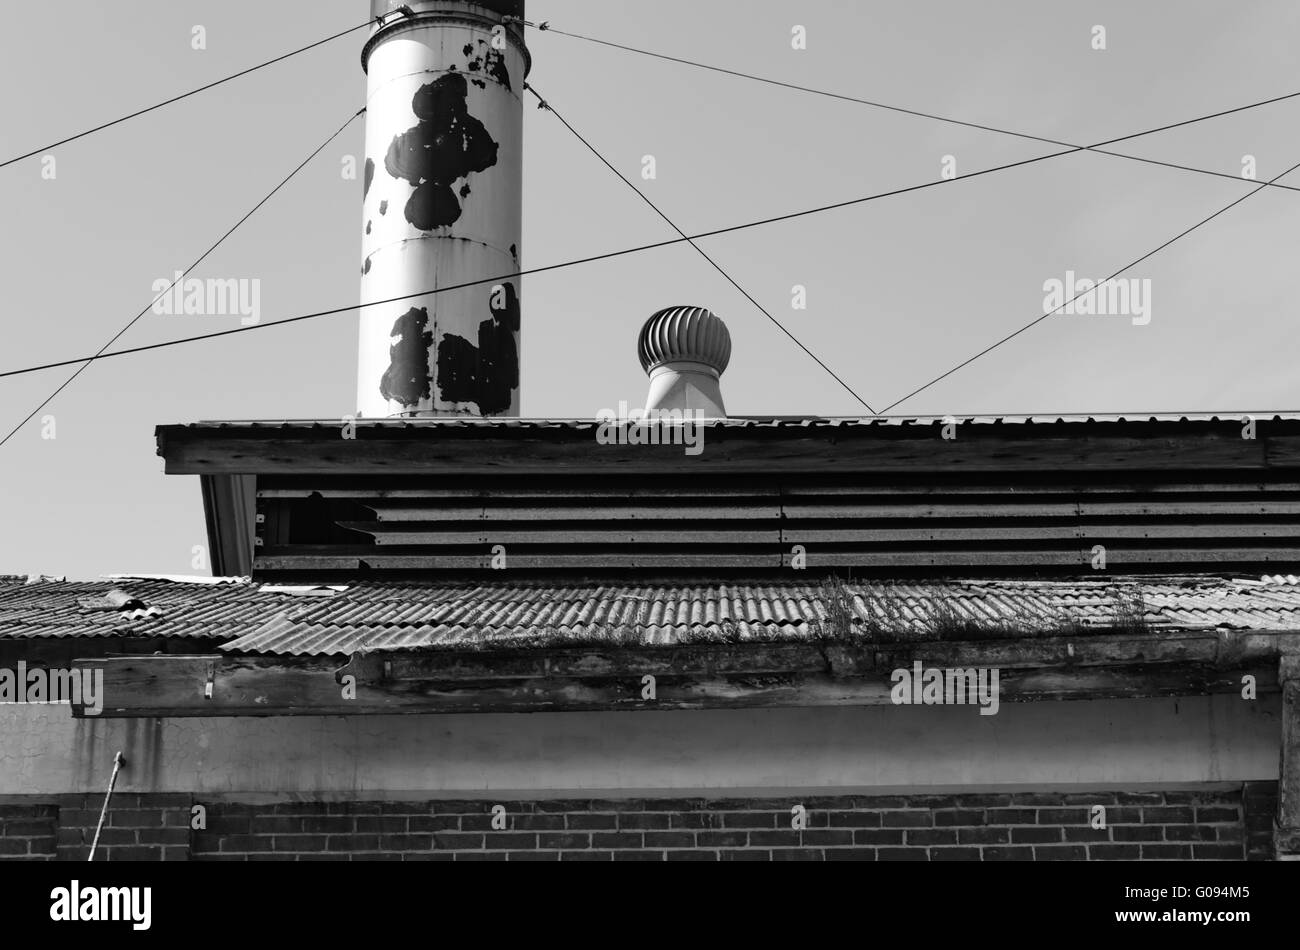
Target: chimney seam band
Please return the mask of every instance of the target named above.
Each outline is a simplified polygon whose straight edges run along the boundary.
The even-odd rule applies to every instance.
[[[389,77],[384,83],[372,87],[369,92],[367,102],[372,100],[382,93],[395,82],[415,76],[430,75],[444,75],[453,73],[468,77],[472,75],[460,70],[449,68],[436,69],[422,69]],[[524,99],[523,91],[516,92],[494,77],[488,76],[473,76],[492,83],[522,104]]]
[[[514,262],[515,258],[508,250],[475,238],[456,235],[431,233],[413,237],[407,237],[389,241],[372,249],[364,256],[373,258],[384,251],[411,243],[422,242],[432,240],[450,240],[460,242],[467,242],[486,249]]]
[[[363,70],[368,76],[368,64],[371,53],[383,41],[402,32],[427,28],[433,23],[483,28],[489,33],[497,26],[504,26],[506,34],[518,48],[524,58],[525,78],[531,73],[532,59],[522,28],[512,28],[512,24],[465,12],[421,12],[383,25],[372,34],[363,46],[361,60]]]

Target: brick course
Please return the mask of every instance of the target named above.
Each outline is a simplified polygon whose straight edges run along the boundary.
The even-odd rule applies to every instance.
[[[57,807],[52,805],[0,804],[0,860],[52,860],[56,854]]]
[[[1251,822],[1262,827],[1256,811],[1269,808],[1268,783],[1231,791],[1200,791],[813,797],[773,800],[689,799],[383,803],[379,820],[359,808],[347,818],[348,806],[299,804],[260,807],[234,804],[210,805],[208,831],[195,833],[195,858],[224,860],[272,855],[289,860],[313,857],[322,850],[341,859],[371,859],[378,853],[406,860],[1036,860],[1245,859]],[[807,829],[791,829],[791,808],[799,803],[807,810]],[[1091,806],[1106,807],[1106,829],[1091,828]],[[506,828],[492,829],[492,805],[506,808]],[[1250,857],[1264,858],[1259,839]],[[241,835],[220,832],[225,826],[240,828]]]
[[[1262,782],[1231,789],[1088,793],[1064,792],[891,796],[813,796],[784,799],[692,799],[278,803],[259,805],[202,801],[183,795],[116,795],[99,843],[96,860],[653,860],[957,860],[1270,860],[1278,784]],[[55,802],[0,805],[0,860],[86,860],[103,798],[90,796],[63,796]],[[190,830],[191,806],[206,808],[206,829]],[[791,808],[805,807],[807,828],[791,829]],[[1106,807],[1106,828],[1090,827],[1093,805]],[[493,805],[505,806],[505,829],[493,828]]]
[[[146,795],[114,794],[97,846],[96,860],[132,860],[137,861],[188,860],[190,855],[190,823],[192,799],[187,795]],[[103,795],[71,795],[58,798],[56,839],[58,860],[86,861],[103,805]]]

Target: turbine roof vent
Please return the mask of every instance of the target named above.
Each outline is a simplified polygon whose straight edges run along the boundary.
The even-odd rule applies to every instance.
[[[728,367],[731,356],[731,338],[725,323],[706,308],[679,306],[657,311],[643,326],[638,339],[638,354],[642,367],[650,377],[650,388],[645,409],[650,410],[683,410],[707,418],[727,418],[720,389],[720,376]]]
[[[661,310],[650,317],[640,332],[638,350],[642,367],[648,373],[665,364],[675,362],[687,362],[700,363],[710,367],[719,375],[726,371],[731,355],[731,338],[725,323],[710,311],[702,307],[678,306]]]

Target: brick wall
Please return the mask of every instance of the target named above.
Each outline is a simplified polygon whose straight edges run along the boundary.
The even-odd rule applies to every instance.
[[[56,856],[56,831],[58,810],[56,806],[44,804],[0,804],[0,860],[50,860]]]
[[[1240,790],[1199,792],[978,794],[947,796],[852,797],[763,800],[670,800],[370,803],[290,803],[271,806],[213,805],[209,811],[208,831],[196,833],[194,858],[207,860],[282,859],[485,860],[1032,860],[1245,859],[1247,851],[1246,793]],[[801,803],[807,812],[807,830],[793,830],[791,809]],[[1093,829],[1090,821],[1092,805],[1105,806],[1106,828]],[[505,807],[505,829],[493,828],[493,804]],[[1267,807],[1268,784],[1258,783],[1252,802]],[[1254,858],[1264,857],[1256,840]]]
[[[737,799],[374,802],[247,804],[204,802],[186,796],[116,795],[95,859],[112,860],[1048,860],[1271,859],[1277,783],[1252,783],[1230,790],[1076,793],[1021,793]],[[100,796],[69,796],[54,804],[0,805],[0,858],[85,860],[102,802]],[[203,805],[206,827],[191,831],[191,806]],[[793,806],[805,807],[806,829],[791,828]],[[1092,806],[1105,806],[1105,829],[1091,827]],[[504,826],[493,810],[493,805],[504,806]]]
[[[156,861],[161,860],[189,860],[191,842],[190,820],[192,799],[187,795],[155,795],[115,794],[97,845],[96,860]],[[59,860],[86,861],[103,804],[103,795],[76,795],[60,797],[57,822],[57,855]]]

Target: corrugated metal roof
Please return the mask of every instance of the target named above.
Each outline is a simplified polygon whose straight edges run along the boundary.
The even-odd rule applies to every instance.
[[[829,588],[813,583],[711,583],[672,585],[499,583],[491,584],[358,584],[343,590],[269,588],[242,581],[219,585],[121,578],[98,582],[26,581],[0,577],[0,639],[124,636],[227,639],[222,649],[239,654],[318,655],[428,648],[520,647],[578,641],[672,644],[706,639],[745,640],[797,639],[816,635],[837,614],[851,613],[854,631],[865,636],[1031,635],[1063,629],[1106,629],[1140,620],[1151,630],[1215,629],[1300,631],[1300,586],[1284,578],[1244,579],[1192,576],[1132,579],[1040,581],[1013,580],[850,584]],[[127,612],[84,605],[110,601],[111,590],[128,595]]]
[[[1143,424],[1177,422],[1215,422],[1238,423],[1248,415],[1257,421],[1300,421],[1300,411],[1269,411],[1256,412],[1170,413],[1134,412],[1130,413],[969,415],[816,417],[800,416],[734,416],[719,420],[706,420],[706,425],[729,428],[774,428],[785,429],[929,426],[954,422],[960,425],[1046,426],[1080,424],[1117,423]],[[390,429],[459,428],[476,429],[591,430],[603,423],[596,419],[476,417],[361,419],[349,424],[336,419],[268,420],[206,420],[177,427],[189,429],[204,429],[337,430],[347,424],[367,428]]]

